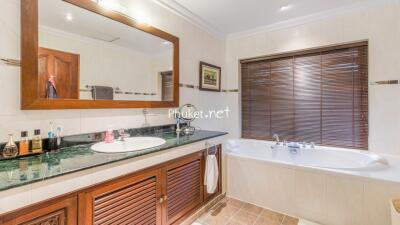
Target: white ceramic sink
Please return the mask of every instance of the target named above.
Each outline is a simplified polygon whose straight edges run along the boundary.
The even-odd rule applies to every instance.
[[[95,144],[91,147],[92,150],[97,152],[110,153],[119,153],[137,151],[149,148],[160,146],[166,143],[165,139],[154,137],[133,137],[131,138],[126,138],[125,141],[115,141],[112,143],[107,143],[103,142]]]

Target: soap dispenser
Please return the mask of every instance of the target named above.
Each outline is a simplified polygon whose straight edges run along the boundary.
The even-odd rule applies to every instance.
[[[9,138],[7,143],[3,150],[2,154],[3,158],[12,158],[17,157],[19,152],[18,149],[18,148],[13,139],[13,135],[11,134],[9,134]]]

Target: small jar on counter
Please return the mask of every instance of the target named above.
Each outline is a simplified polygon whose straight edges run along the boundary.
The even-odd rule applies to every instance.
[[[22,131],[21,134],[21,139],[19,143],[19,154],[20,156],[24,156],[29,154],[29,143],[28,132],[26,131]]]

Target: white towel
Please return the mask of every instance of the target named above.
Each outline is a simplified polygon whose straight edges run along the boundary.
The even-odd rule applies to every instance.
[[[215,192],[218,184],[218,180],[219,172],[218,163],[217,159],[215,155],[210,155],[207,157],[206,164],[205,173],[204,184],[207,188],[207,193],[211,194]]]

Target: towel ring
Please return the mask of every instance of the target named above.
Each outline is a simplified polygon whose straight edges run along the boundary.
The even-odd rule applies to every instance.
[[[216,145],[212,145],[208,142],[205,143],[205,144],[207,156],[212,155],[216,155],[217,151],[218,150],[215,150],[214,154],[210,154],[210,148],[214,148],[215,147],[216,148]]]

